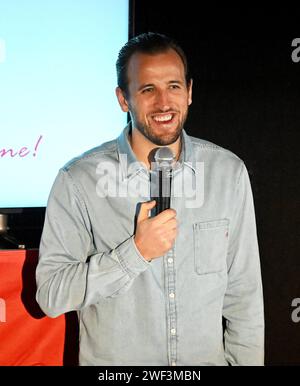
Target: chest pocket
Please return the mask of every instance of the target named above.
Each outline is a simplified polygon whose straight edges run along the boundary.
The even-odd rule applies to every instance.
[[[226,259],[228,244],[229,219],[221,219],[217,220],[204,222],[198,222],[193,224],[194,242],[194,264],[196,273],[200,275],[219,272],[226,268]]]

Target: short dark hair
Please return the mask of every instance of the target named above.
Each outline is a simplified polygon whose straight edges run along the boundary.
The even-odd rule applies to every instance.
[[[185,54],[183,50],[176,41],[171,38],[159,33],[147,32],[149,33],[144,33],[132,38],[123,46],[119,52],[117,62],[116,61],[117,79],[118,85],[127,96],[128,94],[128,81],[127,72],[128,64],[130,59],[135,53],[156,54],[168,51],[169,49],[173,49],[180,57],[183,63],[185,72],[185,76],[187,85],[190,83],[190,79],[187,59]]]

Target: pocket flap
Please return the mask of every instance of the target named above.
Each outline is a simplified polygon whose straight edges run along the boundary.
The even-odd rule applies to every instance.
[[[226,268],[226,260],[228,244],[229,219],[221,219],[219,220],[215,220],[203,222],[198,222],[193,224],[194,240],[195,271],[199,274],[205,274],[219,272]]]

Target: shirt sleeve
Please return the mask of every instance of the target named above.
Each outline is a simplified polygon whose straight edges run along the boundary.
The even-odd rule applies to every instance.
[[[68,171],[62,169],[56,178],[49,197],[43,231],[40,246],[39,260],[36,272],[37,290],[36,298],[42,310],[50,317],[54,317],[72,310],[79,310],[97,302],[102,298],[115,297],[125,292],[131,285],[134,279],[150,265],[139,252],[132,236],[125,240],[112,250],[101,253],[96,253],[93,243],[93,236],[88,214],[82,198]]]
[[[225,356],[229,364],[234,365],[264,365],[264,311],[262,286],[259,253],[256,230],[255,215],[251,188],[248,173],[244,164],[242,164],[241,171],[237,184],[235,206],[234,212],[229,234],[229,246],[227,259],[228,271],[228,284],[225,296],[223,310],[223,315],[225,319],[225,330],[224,334]]]

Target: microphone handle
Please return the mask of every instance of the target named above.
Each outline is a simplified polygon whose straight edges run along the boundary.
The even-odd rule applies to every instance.
[[[166,209],[170,208],[171,186],[172,177],[171,170],[167,169],[169,170],[160,170],[159,173],[159,197],[154,197],[157,203],[155,208],[156,210],[156,215],[160,213]]]
[[[170,207],[170,197],[162,197],[161,200],[160,205],[161,203],[161,210],[160,210],[161,212],[165,210],[165,209],[169,209]]]

